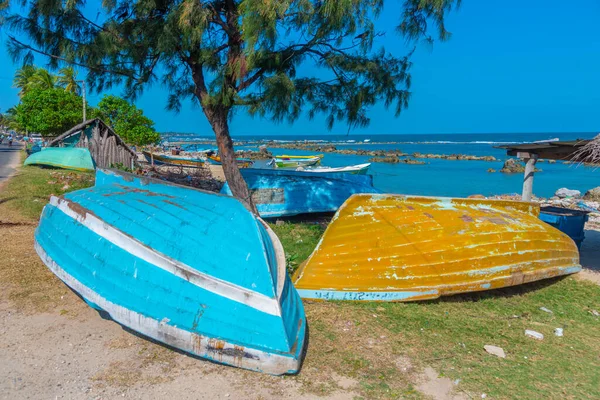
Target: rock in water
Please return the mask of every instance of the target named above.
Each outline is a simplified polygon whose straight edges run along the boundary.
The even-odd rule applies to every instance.
[[[512,159],[510,159],[506,160],[500,172],[505,173],[522,173],[525,171],[525,167],[519,160],[510,158]]]
[[[506,358],[506,355],[503,349],[499,347],[491,345],[485,345],[484,348],[487,353],[494,355],[501,358]]]
[[[560,188],[555,192],[555,196],[556,196],[562,199],[565,198],[578,198],[581,196],[581,192],[578,190],[573,190],[565,188]]]
[[[600,201],[600,186],[595,188],[594,188],[587,191],[584,196],[583,198],[586,200],[596,201]]]

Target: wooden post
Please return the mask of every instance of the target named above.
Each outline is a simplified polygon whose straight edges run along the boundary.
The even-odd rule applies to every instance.
[[[518,156],[526,162],[524,176],[522,196],[522,201],[530,202],[532,198],[533,190],[533,185],[535,166],[538,158],[538,154],[528,153],[519,153]]]

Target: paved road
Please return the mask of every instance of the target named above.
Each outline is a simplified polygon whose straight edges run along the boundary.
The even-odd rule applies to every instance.
[[[14,172],[16,167],[19,163],[20,159],[19,156],[19,152],[22,146],[18,144],[14,144],[11,148],[5,143],[0,145],[0,183],[1,183],[10,177]]]

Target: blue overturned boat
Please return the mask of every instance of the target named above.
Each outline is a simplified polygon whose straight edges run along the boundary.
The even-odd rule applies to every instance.
[[[272,169],[256,169],[248,168],[239,170],[250,188],[252,198],[261,217],[266,218],[289,216],[312,213],[335,212],[351,195],[359,193],[381,193],[372,185],[372,175],[357,175],[338,172],[334,173],[316,173],[292,170]],[[231,190],[227,184],[222,188],[221,193],[231,195]]]
[[[188,188],[111,170],[98,169],[94,187],[52,198],[44,209],[35,236],[35,250],[50,270],[95,309],[105,311],[116,322],[147,337],[192,354],[220,363],[276,375],[298,372],[305,349],[306,318],[301,301],[286,272],[285,257],[280,241],[264,222],[250,213],[234,198]]]

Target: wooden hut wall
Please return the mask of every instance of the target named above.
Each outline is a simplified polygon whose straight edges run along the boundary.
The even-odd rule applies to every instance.
[[[57,138],[58,140],[54,141],[51,146],[63,147],[65,138],[75,135],[80,135],[75,147],[88,148],[94,161],[98,167],[104,168],[109,167],[114,167],[118,164],[129,168],[133,168],[137,160],[137,155],[105,124],[99,120],[94,120],[81,127],[80,131]]]

